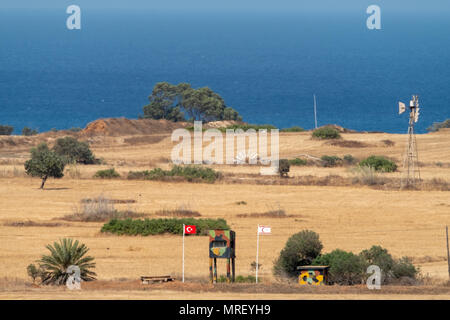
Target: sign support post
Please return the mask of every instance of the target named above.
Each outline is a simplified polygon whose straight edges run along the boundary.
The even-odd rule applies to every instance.
[[[257,244],[256,261],[256,283],[258,283],[258,277],[259,261],[259,237],[260,231],[259,226],[258,224],[257,231]]]

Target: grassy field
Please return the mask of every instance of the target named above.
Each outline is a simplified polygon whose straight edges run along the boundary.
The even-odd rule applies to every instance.
[[[100,233],[102,222],[73,222],[62,220],[65,215],[71,214],[82,199],[103,195],[112,199],[135,200],[135,203],[115,205],[117,209],[132,210],[150,217],[156,217],[157,211],[182,207],[197,211],[205,218],[225,218],[237,234],[236,274],[241,275],[253,274],[250,264],[256,259],[256,224],[271,225],[273,235],[261,237],[260,250],[261,276],[266,286],[276,282],[271,272],[273,262],[289,236],[303,229],[311,229],[318,233],[324,245],[324,253],[339,248],[356,253],[373,245],[380,245],[386,248],[396,257],[409,256],[421,269],[429,284],[438,286],[448,279],[445,238],[445,225],[450,224],[450,192],[434,190],[405,191],[354,185],[337,186],[256,184],[251,178],[260,171],[258,166],[213,166],[227,175],[248,177],[236,184],[224,179],[213,184],[147,181],[119,179],[109,180],[91,179],[96,170],[114,167],[120,174],[157,167],[168,168],[172,143],[169,135],[161,139],[143,136],[131,144],[126,142],[126,136],[93,141],[93,152],[106,161],[104,165],[71,167],[72,172],[59,180],[49,179],[45,190],[38,190],[40,180],[23,176],[23,161],[27,159],[29,147],[21,146],[19,136],[17,146],[0,149],[0,275],[4,278],[0,298],[169,298],[212,298],[213,292],[160,287],[156,289],[159,293],[143,291],[133,287],[118,290],[99,287],[75,293],[53,288],[34,288],[27,284],[26,266],[46,252],[45,245],[66,236],[80,240],[90,248],[90,254],[96,258],[98,279],[102,281],[134,281],[143,275],[181,274],[181,237],[172,235],[141,237],[116,236]],[[311,140],[309,132],[280,134],[280,154],[282,158],[293,158],[306,154],[314,156],[350,154],[359,159],[375,154],[387,156],[400,164],[407,136],[377,133],[361,133],[343,134],[344,140],[363,142],[364,147],[351,148],[331,145],[323,141]],[[303,298],[307,295],[312,298],[450,298],[450,287],[434,290],[408,289],[385,291],[385,296],[374,294],[368,290],[342,292],[326,288],[316,292],[258,292],[257,296],[247,292],[220,292],[220,298]],[[418,136],[422,178],[427,181],[437,177],[450,183],[450,131]],[[206,281],[208,274],[207,237],[187,237],[186,242],[186,278],[191,283]],[[336,175],[351,179],[349,167],[326,168],[307,166],[291,168],[291,177]],[[265,212],[274,209],[283,209],[289,217],[282,218],[268,218],[238,217],[244,214]],[[34,226],[17,226],[17,222],[30,221],[36,222]],[[391,178],[400,178],[401,172],[382,175]],[[219,262],[219,273],[225,273],[225,263]],[[387,146],[382,140],[391,140],[394,146]],[[239,200],[247,203],[238,205]]]

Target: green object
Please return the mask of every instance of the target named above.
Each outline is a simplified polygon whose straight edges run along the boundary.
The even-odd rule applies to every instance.
[[[48,148],[47,144],[43,143],[34,148],[31,151],[31,159],[25,162],[25,169],[27,174],[34,177],[39,177],[43,180],[40,188],[43,189],[46,181],[48,177],[61,178],[64,176],[64,170],[65,164],[59,155],[52,151]]]
[[[374,156],[376,155],[367,158],[367,159],[363,160],[358,164],[361,166],[370,167],[377,171],[384,172],[394,172],[397,170],[397,166],[393,161],[389,160],[382,156]]]
[[[64,238],[58,242],[54,242],[53,246],[47,244],[46,248],[50,251],[50,255],[43,255],[42,258],[38,261],[42,270],[41,278],[43,284],[53,284],[62,285],[66,283],[69,276],[66,270],[73,265],[79,267],[81,280],[86,281],[91,281],[95,280],[96,273],[91,270],[95,267],[94,258],[86,255],[89,250],[85,245],[71,239]]]

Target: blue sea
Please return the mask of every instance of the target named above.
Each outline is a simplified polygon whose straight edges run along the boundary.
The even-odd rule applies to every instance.
[[[23,10],[1,9],[0,14],[0,123],[14,126],[17,134],[26,126],[43,131],[85,126],[89,122],[102,117],[119,117],[136,118],[141,114],[154,85],[162,80],[173,83],[188,82],[194,87],[207,86],[217,92],[250,123],[270,123],[282,128],[297,125],[308,129],[314,127],[313,94],[317,96],[319,125],[338,124],[349,129],[403,133],[407,130],[407,116],[398,116],[398,101],[408,102],[412,94],[420,95],[422,110],[417,129],[422,133],[434,122],[450,118],[450,20],[447,14],[409,14],[382,12],[382,30],[368,30],[366,24],[367,16],[362,8],[344,13],[195,13],[118,10],[82,10],[82,30],[67,30],[65,10]]]

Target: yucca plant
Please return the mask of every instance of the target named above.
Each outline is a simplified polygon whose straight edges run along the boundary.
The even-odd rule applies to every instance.
[[[75,242],[71,239],[63,238],[59,242],[54,242],[53,246],[47,244],[46,248],[50,251],[51,255],[43,255],[39,262],[42,269],[42,274],[41,276],[43,284],[54,284],[61,285],[66,283],[68,278],[71,274],[67,273],[67,268],[72,265],[77,265],[80,269],[80,276],[83,281],[91,281],[95,280],[96,273],[89,269],[95,268],[95,263],[93,263],[94,258],[90,256],[85,256],[89,249],[84,244],[80,244],[77,239]]]

